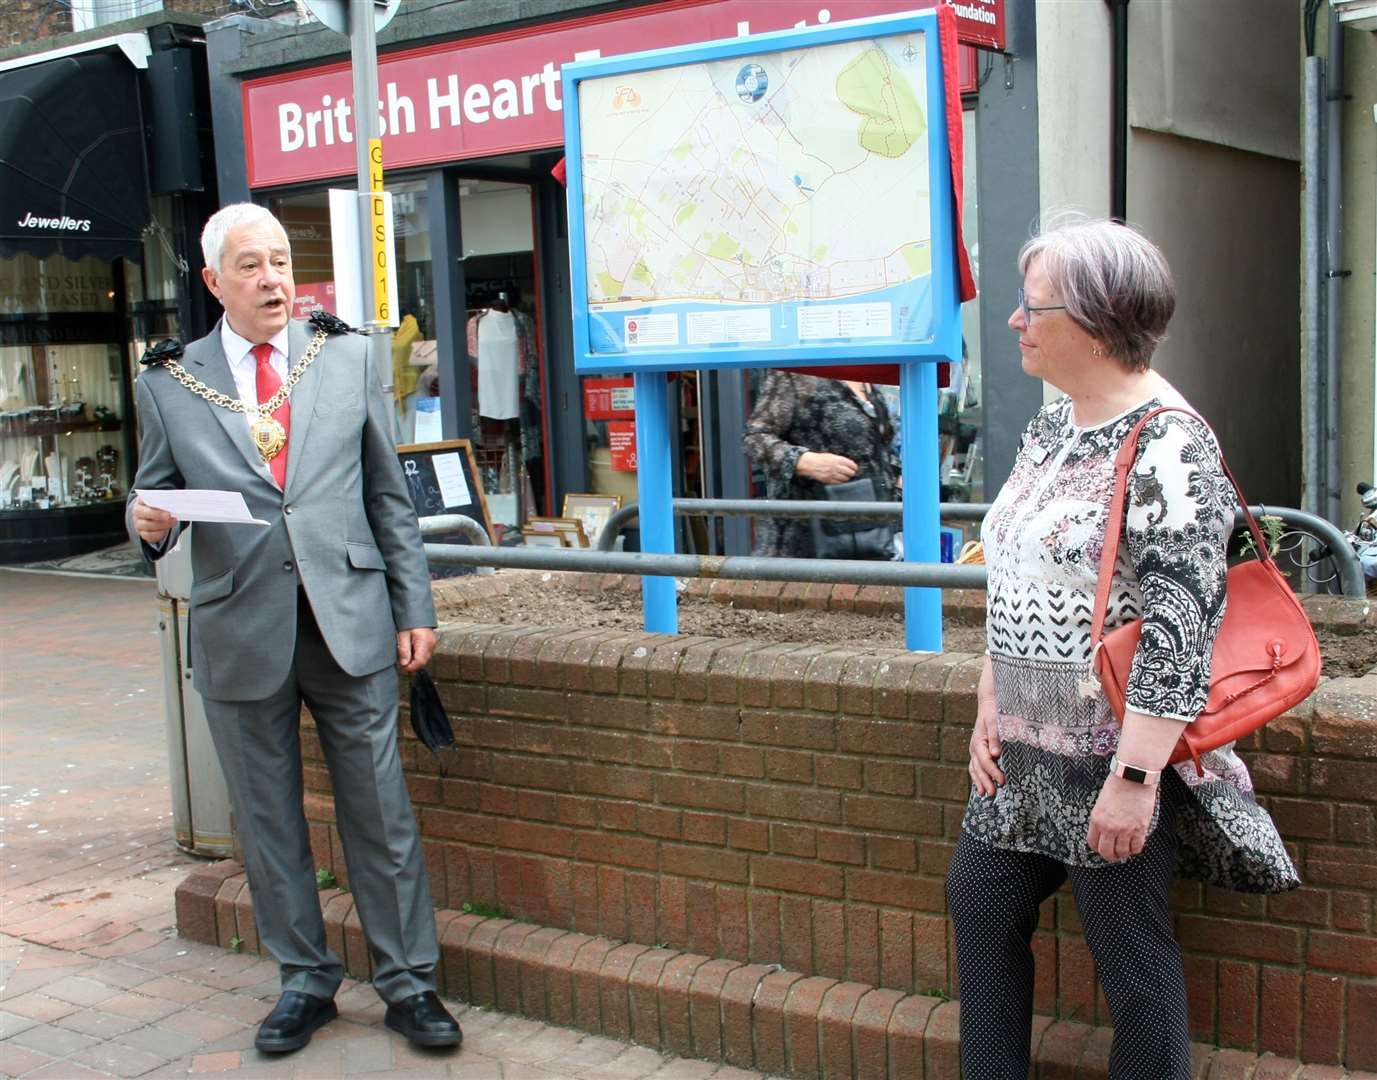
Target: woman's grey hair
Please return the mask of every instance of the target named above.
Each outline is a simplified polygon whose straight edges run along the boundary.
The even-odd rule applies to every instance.
[[[280,223],[272,213],[264,207],[250,202],[227,204],[208,219],[201,235],[201,245],[205,265],[216,273],[220,272],[226,238],[230,232],[241,225],[267,223],[286,233]]]
[[[1022,275],[1036,258],[1060,297],[1069,316],[1130,371],[1147,371],[1155,348],[1164,338],[1176,304],[1176,288],[1163,252],[1135,228],[1106,219],[1092,220],[1080,215],[1059,217],[1048,223],[1020,249],[1018,264]]]

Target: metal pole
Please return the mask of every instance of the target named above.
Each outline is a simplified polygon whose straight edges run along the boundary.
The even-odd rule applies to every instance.
[[[1320,239],[1322,234],[1323,194],[1321,175],[1323,59],[1311,55],[1304,62],[1303,189],[1303,247],[1304,279],[1303,291],[1304,385],[1304,461],[1303,508],[1312,513],[1323,513],[1325,508],[1324,488],[1325,466],[1324,342],[1322,335],[1324,292],[1321,286],[1323,260]]]
[[[361,329],[367,336],[370,360],[386,394],[389,412],[395,419],[396,409],[392,394],[392,371],[387,320],[378,320],[373,272],[372,220],[370,202],[374,170],[381,174],[382,162],[370,158],[371,141],[381,138],[378,91],[376,37],[373,0],[350,0],[349,19],[354,106],[354,131],[357,167],[361,295],[365,321]]]
[[[663,372],[634,373],[635,418],[638,494],[644,510],[640,525],[642,551],[648,553],[673,553],[675,548],[670,443],[668,380]],[[643,581],[643,606],[645,630],[652,633],[677,633],[677,599],[673,582],[647,576]]]
[[[1329,4],[1327,76],[1325,82],[1325,170],[1326,288],[1324,441],[1325,451],[1324,499],[1320,513],[1335,523],[1342,521],[1342,405],[1341,398],[1343,289],[1349,271],[1344,268],[1343,145],[1344,77],[1344,32],[1335,3]]]
[[[1117,221],[1125,221],[1127,217],[1127,183],[1128,111],[1128,0],[1108,0],[1112,10],[1113,36],[1111,74],[1112,89],[1111,110],[1111,178],[1110,217]]]
[[[907,479],[902,501],[903,515],[904,558],[909,562],[940,563],[939,514],[940,487],[937,456],[933,451],[938,445],[937,421],[938,401],[935,363],[910,364],[901,367],[901,422],[904,475]],[[942,652],[942,614],[940,593],[931,589],[906,588],[904,596],[906,643],[910,650]]]
[[[931,563],[884,562],[758,557],[726,557],[657,553],[604,552],[593,549],[555,550],[544,548],[482,548],[465,545],[425,544],[427,560],[438,565],[494,566],[502,568],[604,573],[640,574],[674,591],[674,577],[868,584],[937,589],[980,589],[986,586],[986,567]]]

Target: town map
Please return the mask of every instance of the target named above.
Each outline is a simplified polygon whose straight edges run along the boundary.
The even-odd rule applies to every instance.
[[[930,332],[930,221],[925,58],[921,31],[584,80],[579,97],[588,301],[596,349],[635,352],[636,348],[803,344],[833,340],[917,340]]]

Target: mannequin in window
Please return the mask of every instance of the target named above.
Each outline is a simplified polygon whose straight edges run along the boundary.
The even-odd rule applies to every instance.
[[[507,291],[501,291],[488,309],[475,315],[476,331],[476,356],[479,370],[478,399],[480,416],[506,421],[520,416],[520,376],[522,365],[518,350],[517,321],[511,309]]]
[[[477,413],[481,418],[504,421],[507,425],[506,440],[508,447],[520,446],[521,459],[531,477],[544,479],[535,465],[542,453],[539,367],[535,345],[534,323],[529,316],[514,307],[517,296],[514,288],[509,287],[497,292],[489,307],[477,312],[467,323],[467,343],[469,355],[478,363]],[[517,470],[513,467],[512,480],[515,484]]]

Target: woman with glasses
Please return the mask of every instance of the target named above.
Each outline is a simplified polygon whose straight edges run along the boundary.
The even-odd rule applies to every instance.
[[[1148,410],[1187,402],[1149,363],[1175,308],[1175,286],[1162,252],[1135,229],[1113,222],[1076,219],[1046,229],[1023,246],[1018,260],[1024,283],[1008,325],[1017,335],[1024,371],[1063,391],[1027,425],[1013,469],[981,528],[988,573],[987,649],[970,752],[972,789],[947,883],[959,967],[963,1075],[974,1080],[1022,1080],[1028,1073],[1033,985],[1032,937],[1042,903],[1068,880],[1114,1023],[1110,1080],[1187,1080],[1192,1075],[1185,983],[1169,905],[1170,884],[1177,874],[1226,888],[1266,894],[1296,887],[1297,876],[1270,817],[1255,802],[1247,769],[1230,746],[1203,755],[1204,775],[1167,761],[1182,732],[1206,703],[1214,641],[1226,604],[1226,551],[1236,505],[1213,432],[1199,416],[1170,412],[1150,420],[1139,440],[1105,628],[1141,617],[1143,632],[1128,683],[1126,718],[1121,726],[1090,679],[1089,635],[1117,450]]]

